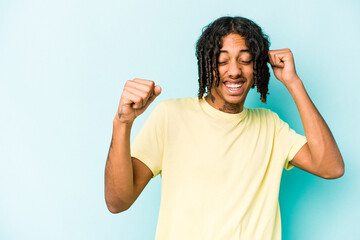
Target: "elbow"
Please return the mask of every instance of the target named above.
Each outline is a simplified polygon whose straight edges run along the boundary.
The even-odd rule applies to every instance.
[[[109,211],[110,212],[113,214],[116,214],[122,212],[121,210],[117,208],[107,204],[107,208]]]
[[[130,208],[134,201],[132,195],[130,194],[126,194],[126,192],[124,191],[114,192],[116,191],[110,191],[105,185],[105,191],[104,195],[105,201],[107,208],[111,213],[115,214],[126,211]]]
[[[112,205],[107,203],[107,207],[110,212],[114,214],[120,213],[125,211],[129,209],[131,205]]]
[[[319,162],[326,163],[322,168],[322,174],[319,176],[325,179],[335,179],[339,178],[343,176],[345,172],[345,165],[343,159],[341,155],[338,156],[334,158],[328,158]]]
[[[109,211],[113,214],[115,214],[123,212],[129,209],[131,207],[129,206],[115,206],[108,204],[107,203],[107,207]]]
[[[328,180],[335,179],[339,178],[343,176],[345,172],[344,169],[344,167],[339,167],[341,168],[338,168],[334,171],[323,176],[321,176],[325,179],[330,179]]]
[[[129,204],[121,200],[110,200],[106,198],[105,199],[107,208],[111,213],[115,214],[123,212],[127,210],[131,207],[132,204]]]

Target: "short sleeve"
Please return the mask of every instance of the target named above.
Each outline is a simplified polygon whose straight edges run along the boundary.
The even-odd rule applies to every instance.
[[[280,119],[278,115],[275,112],[274,114],[276,126],[276,135],[275,137],[276,143],[282,154],[285,160],[284,165],[285,170],[289,170],[294,167],[290,162],[295,156],[296,154],[302,147],[307,141],[306,137],[297,133],[292,129],[291,129],[287,123]]]
[[[160,174],[162,169],[162,163],[164,147],[164,141],[166,122],[166,117],[165,104],[161,101],[153,110],[146,121],[133,141],[131,145],[131,156],[137,158],[149,167],[153,174],[153,178]]]

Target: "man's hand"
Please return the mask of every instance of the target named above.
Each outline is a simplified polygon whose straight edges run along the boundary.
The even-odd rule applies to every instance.
[[[275,77],[283,83],[286,87],[290,86],[293,82],[301,81],[298,76],[296,72],[293,56],[293,55],[290,49],[286,48],[285,49],[275,50],[270,50],[268,53],[269,57],[269,61],[272,67]]]
[[[155,83],[150,80],[139,79],[137,78],[132,80],[128,80],[125,84],[122,95],[120,101],[117,113],[114,120],[119,121],[123,123],[132,123],[136,117],[143,113],[147,108],[153,101],[161,92],[161,86],[155,86]]]

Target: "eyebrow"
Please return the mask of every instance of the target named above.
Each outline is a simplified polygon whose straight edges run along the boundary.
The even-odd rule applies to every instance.
[[[249,50],[247,49],[242,49],[239,51],[240,53],[245,52],[249,52]],[[230,53],[226,50],[220,50],[220,53]]]

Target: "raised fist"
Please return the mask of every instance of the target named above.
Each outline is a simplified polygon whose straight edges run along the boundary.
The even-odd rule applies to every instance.
[[[144,112],[150,104],[161,92],[161,86],[155,86],[154,82],[150,80],[140,79],[137,78],[132,80],[128,80],[125,84],[121,97],[117,113],[115,119],[121,122],[125,123],[129,123],[133,122],[135,118]]]
[[[286,48],[284,49],[274,50],[270,50],[268,53],[269,57],[269,61],[272,67],[275,77],[279,80],[286,86],[287,86],[294,82],[299,80],[299,78],[296,72],[294,60],[293,55],[290,49]]]

